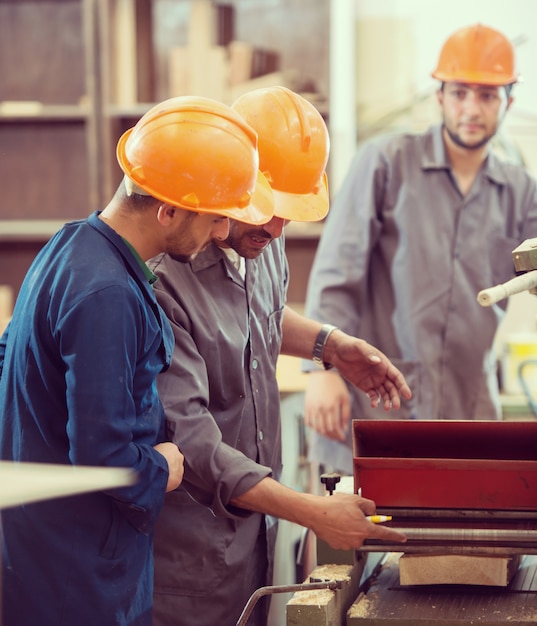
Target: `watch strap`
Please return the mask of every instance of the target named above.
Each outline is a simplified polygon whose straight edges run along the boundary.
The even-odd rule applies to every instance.
[[[312,358],[313,362],[326,370],[331,369],[333,365],[324,361],[323,358],[324,349],[327,341],[331,333],[335,330],[337,330],[336,326],[329,324],[323,324],[317,336],[313,347]]]

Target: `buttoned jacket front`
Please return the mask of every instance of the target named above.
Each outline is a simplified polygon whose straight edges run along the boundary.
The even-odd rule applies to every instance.
[[[232,624],[239,617],[232,612],[243,608],[242,597],[249,598],[248,581],[243,580],[248,560],[254,549],[260,532],[267,532],[269,562],[274,550],[275,522],[231,506],[230,500],[246,491],[268,475],[278,480],[281,472],[279,393],[276,377],[276,365],[281,343],[281,325],[286,295],[288,273],[283,240],[275,240],[256,260],[246,260],[245,282],[220,248],[213,244],[190,264],[180,264],[164,254],[151,261],[150,266],[159,277],[155,287],[157,298],[170,320],[175,336],[175,348],[171,368],[158,378],[158,387],[165,410],[170,436],[185,455],[185,475],[181,488],[167,495],[155,532],[155,593],[176,597],[183,624],[204,624],[203,617],[188,609],[190,599],[205,598],[203,610],[214,616],[206,621],[212,625],[225,614]],[[218,607],[213,595],[218,588],[219,597],[226,596],[225,604]]]
[[[391,416],[395,418],[448,419],[497,418],[500,410],[493,339],[506,307],[506,301],[487,309],[477,303],[478,291],[506,281],[515,276],[511,252],[525,239],[537,236],[537,196],[535,180],[523,167],[503,162],[491,151],[467,195],[460,194],[445,152],[440,124],[421,134],[399,134],[371,140],[359,150],[331,207],[310,276],[306,311],[313,318],[332,323],[378,347],[402,370],[413,390],[414,398]],[[370,408],[367,399],[357,394],[354,417],[388,417]]]

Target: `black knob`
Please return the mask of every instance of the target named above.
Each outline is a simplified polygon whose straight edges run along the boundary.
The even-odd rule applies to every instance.
[[[322,474],[320,478],[322,484],[324,484],[326,488],[330,495],[332,495],[337,483],[341,481],[341,476],[337,473],[331,473],[327,474]]]

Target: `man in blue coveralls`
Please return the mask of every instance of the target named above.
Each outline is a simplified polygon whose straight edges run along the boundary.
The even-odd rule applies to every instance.
[[[173,98],[154,107],[119,140],[117,156],[125,177],[107,208],[82,220],[66,224],[39,253],[23,281],[11,322],[0,339],[0,452],[2,460],[132,468],[139,478],[136,485],[14,507],[3,512],[3,626],[151,626],[153,580],[152,547],[153,526],[167,492],[178,487],[183,477],[183,457],[176,444],[165,440],[163,411],[154,382],[158,373],[169,367],[174,341],[170,326],[156,301],[152,286],[156,278],[144,262],[163,250],[182,263],[193,259],[213,238],[223,239],[228,235],[230,217],[252,223],[268,221],[272,215],[272,195],[258,173],[257,134],[231,108],[206,98]]]

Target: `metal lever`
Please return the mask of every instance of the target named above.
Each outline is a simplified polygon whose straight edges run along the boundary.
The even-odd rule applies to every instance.
[[[518,276],[504,283],[480,291],[477,296],[478,303],[482,306],[490,306],[512,295],[525,291],[535,292],[530,290],[537,288],[537,270],[533,270]]]
[[[334,580],[322,581],[317,581],[315,582],[296,584],[261,587],[252,594],[235,626],[245,626],[247,621],[254,609],[257,602],[264,596],[279,593],[303,591],[322,589],[331,589],[329,590],[341,589],[343,585],[343,581]]]

